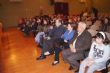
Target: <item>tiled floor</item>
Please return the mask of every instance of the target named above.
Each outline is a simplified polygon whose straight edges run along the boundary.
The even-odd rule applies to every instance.
[[[1,49],[0,64],[1,65],[0,68],[0,73],[74,73],[73,71],[69,71],[68,69],[69,65],[64,63],[62,60],[62,58],[60,58],[61,60],[59,64],[55,66],[52,66],[51,64],[53,60],[54,56],[48,56],[45,60],[39,61],[36,60],[36,56],[37,58],[40,54],[40,48],[37,47],[35,41],[34,43],[34,38],[32,36],[28,37],[24,37],[22,32],[21,32],[18,30],[14,28],[9,29],[7,32],[4,33],[3,38],[4,39],[3,42],[3,48]]]

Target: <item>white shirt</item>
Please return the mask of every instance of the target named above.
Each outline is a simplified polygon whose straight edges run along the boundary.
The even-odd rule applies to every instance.
[[[95,63],[96,62],[103,62],[107,61],[110,57],[110,45],[103,45],[105,44],[100,45],[95,42],[93,42],[91,46],[90,53],[89,51],[89,56],[88,57],[93,59]]]

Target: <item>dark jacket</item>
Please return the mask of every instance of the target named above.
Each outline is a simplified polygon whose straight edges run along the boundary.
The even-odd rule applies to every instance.
[[[52,39],[48,40],[47,39],[43,41],[43,47],[45,51],[49,51],[47,50],[52,49],[58,45],[55,43],[59,42],[59,37],[60,39],[62,35],[65,31],[65,29],[62,25],[58,27],[56,27],[50,31],[49,35],[47,35],[51,37],[50,38]]]
[[[83,31],[83,33],[81,35],[78,36],[78,32],[75,32],[75,34],[72,40],[71,40],[70,44],[73,44],[74,41],[75,41],[75,39],[77,38],[76,43],[75,43],[75,49],[76,49],[76,52],[82,52],[87,50],[90,49],[91,43],[92,42],[92,37],[91,34],[86,30]],[[78,36],[78,37],[77,37]]]
[[[58,26],[60,27],[54,27],[54,28],[51,35],[50,35],[52,39],[56,39],[61,38],[62,34],[65,34],[63,33],[67,30],[63,27],[63,25]]]

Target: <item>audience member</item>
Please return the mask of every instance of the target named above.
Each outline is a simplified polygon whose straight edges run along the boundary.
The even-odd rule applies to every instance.
[[[84,73],[85,71],[86,66],[88,66],[88,68],[87,73],[94,73],[95,70],[101,69],[105,67],[106,67],[106,63],[109,58],[110,60],[110,45],[108,45],[108,41],[106,36],[104,32],[100,32],[96,34],[96,40],[92,43],[90,51],[88,57],[85,59],[84,60],[81,64],[80,67],[79,73]]]
[[[89,49],[91,45],[92,38],[90,33],[86,30],[86,26],[88,26],[83,22],[79,22],[78,25],[77,31],[74,36],[74,37],[71,41],[70,45],[70,49],[63,50],[62,55],[65,62],[70,64],[70,66],[69,70],[73,69],[71,68],[76,68],[76,72],[79,67],[80,63],[77,61],[85,58],[85,53],[88,49],[89,51]]]
[[[62,24],[61,21],[62,20],[57,19],[55,25],[57,25],[53,28],[52,32],[48,37],[48,38],[43,41],[42,49],[41,56],[37,58],[37,60],[41,60],[47,57],[43,54],[46,52],[50,49],[51,49],[55,48],[53,47],[55,42],[57,41],[55,40],[58,40],[62,35],[65,31],[65,29]]]

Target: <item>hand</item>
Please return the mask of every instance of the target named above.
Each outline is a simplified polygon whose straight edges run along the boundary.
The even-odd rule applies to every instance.
[[[71,45],[70,43],[70,49],[74,48],[73,47],[72,43]]]
[[[43,39],[44,38],[47,36],[43,35]]]
[[[88,66],[90,66],[95,62],[91,61],[89,63],[88,61]]]
[[[94,62],[92,59],[89,59],[87,65],[87,66],[91,66]]]
[[[76,49],[74,47],[74,53],[76,53]]]
[[[75,53],[76,51],[76,49],[72,46],[74,45],[70,44],[70,48],[71,52]]]

